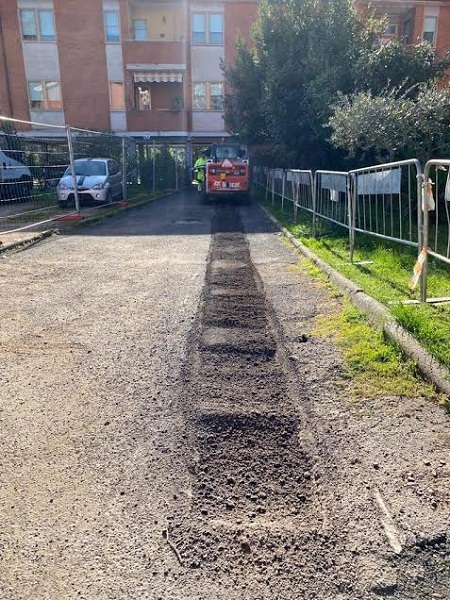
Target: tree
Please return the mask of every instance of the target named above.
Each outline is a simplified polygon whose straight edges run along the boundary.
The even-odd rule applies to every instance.
[[[443,76],[450,66],[450,56],[447,52],[443,57],[438,57],[429,43],[423,42],[414,46],[407,46],[399,40],[393,40],[378,47],[367,49],[362,52],[357,62],[356,77],[355,83],[357,91],[369,91],[376,95],[382,94],[388,89],[409,90],[409,93],[417,93],[416,85],[424,82],[437,83]]]
[[[426,42],[410,48],[397,40],[381,46],[379,40],[385,26],[385,20],[374,18],[370,12],[359,14],[355,12],[353,0],[261,0],[258,16],[252,34],[252,45],[248,47],[241,40],[238,44],[235,66],[225,66],[225,74],[229,91],[226,98],[226,122],[229,128],[239,133],[249,142],[265,140],[272,143],[279,161],[278,166],[312,168],[326,167],[339,168],[345,165],[344,149],[349,156],[370,159],[393,158],[413,152],[414,130],[404,135],[406,124],[420,109],[425,116],[426,108],[422,103],[427,95],[423,85],[435,85],[450,65],[449,55],[438,59]],[[442,146],[442,135],[436,130],[430,138],[438,147]],[[430,101],[441,96],[435,88]],[[440,113],[437,105],[433,105],[435,113]],[[366,131],[374,126],[378,131]],[[356,121],[350,122],[350,113]]]
[[[228,86],[232,91],[225,94],[225,106],[226,124],[230,131],[238,132],[242,140],[249,144],[260,142],[266,138],[265,123],[261,109],[262,91],[260,67],[254,55],[247,47],[242,38],[238,38],[237,42],[235,62],[234,66],[227,67],[223,62],[222,66]]]
[[[336,147],[345,150],[348,155],[360,164],[389,161],[416,157],[425,163],[430,157],[447,156],[450,145],[450,131],[448,125],[450,121],[450,87],[417,86],[415,95],[407,94],[399,95],[399,88],[377,96],[369,92],[360,92],[351,96],[342,96],[334,106],[333,113],[328,123],[332,131],[330,141]]]
[[[229,127],[244,133],[249,140],[265,138],[272,141],[287,159],[308,167],[327,164],[333,151],[327,140],[323,126],[330,114],[330,106],[338,91],[348,93],[354,89],[354,67],[362,49],[370,48],[380,29],[379,23],[366,15],[360,19],[355,13],[352,0],[336,0],[327,4],[316,0],[262,0],[252,35],[253,45],[251,50],[239,42],[235,66],[224,69],[228,85],[231,90],[226,99],[226,121]]]

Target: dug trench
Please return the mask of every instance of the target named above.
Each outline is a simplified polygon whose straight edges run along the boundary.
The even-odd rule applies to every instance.
[[[228,205],[216,206],[203,298],[187,360],[183,403],[191,442],[189,469],[192,477],[189,512],[170,516],[170,541],[186,574],[178,580],[187,597],[205,598],[249,598],[313,598],[321,585],[327,585],[327,574],[333,562],[335,540],[330,539],[322,531],[321,507],[316,498],[317,485],[312,448],[291,394],[284,361],[263,289],[252,263],[238,208]],[[197,581],[199,589],[189,592],[193,580]]]
[[[405,449],[390,441],[400,437],[399,420],[389,421],[389,408],[379,406],[378,425],[356,414],[343,389],[336,385],[342,364],[331,343],[296,334],[294,346],[287,325],[278,320],[280,305],[292,302],[292,294],[278,295],[278,309],[271,303],[274,296],[253,265],[242,219],[246,212],[234,206],[217,204],[214,211],[212,238],[201,302],[187,349],[180,406],[185,422],[179,441],[189,475],[187,488],[167,502],[167,527],[162,534],[172,551],[173,562],[164,573],[164,595],[156,598],[208,600],[311,600],[367,600],[385,597],[413,600],[450,597],[445,509],[446,500],[431,510],[423,495],[411,495],[411,487],[401,485],[404,469],[417,468],[419,454],[430,465],[420,437],[412,436],[409,417],[403,425]],[[295,320],[315,317],[328,303],[324,289],[280,268],[278,279],[299,289]],[[424,423],[442,418],[428,407],[417,408],[417,399],[406,408],[405,399],[399,399],[401,411],[424,411]],[[380,507],[379,488],[390,500],[401,528],[396,534],[396,524]],[[259,247],[266,254],[269,248],[266,237]],[[380,468],[379,453],[386,457],[386,468]],[[250,210],[244,218],[255,220]],[[426,435],[433,437],[433,426]]]

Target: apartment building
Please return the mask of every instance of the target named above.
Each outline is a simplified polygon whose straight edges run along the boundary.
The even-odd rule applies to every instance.
[[[59,125],[69,123],[73,126],[93,130],[110,130],[135,136],[185,139],[193,136],[207,140],[226,136],[223,115],[224,79],[221,63],[233,63],[236,34],[248,37],[257,9],[258,0],[0,0],[0,114],[31,122]],[[34,125],[32,134],[37,135],[41,126]]]
[[[387,18],[387,26],[380,42],[386,42],[391,39],[396,38],[403,40],[407,44],[415,44],[426,41],[432,44],[439,55],[450,49],[450,0],[377,0],[363,1],[357,0],[357,8],[364,11],[369,7],[374,10],[376,14]]]
[[[247,38],[256,15],[259,0],[0,0],[0,114],[27,121],[58,125],[70,124],[84,129],[109,130],[134,136],[186,139],[193,137],[208,140],[226,136],[223,115],[224,79],[220,61],[232,64],[237,33]],[[450,47],[450,0],[371,0],[370,6],[389,18],[383,40],[399,37],[409,44],[427,39],[440,53]],[[356,0],[357,10],[364,10],[369,3]],[[41,126],[35,125],[32,132],[37,135]]]

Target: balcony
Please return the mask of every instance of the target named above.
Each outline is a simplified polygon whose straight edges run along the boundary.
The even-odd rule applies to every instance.
[[[187,111],[183,109],[182,110],[162,109],[156,109],[145,111],[133,110],[128,112],[127,119],[129,131],[138,132],[185,132],[187,129]]]
[[[129,39],[134,42],[147,41],[184,42],[188,29],[186,5],[184,2],[179,2],[178,6],[173,2],[161,2],[163,1],[144,2],[136,0],[130,0],[129,25]]]
[[[182,64],[186,64],[186,52],[184,44],[180,42],[174,42],[162,43],[154,41],[143,41],[135,42],[123,42],[123,55],[125,63],[147,63]]]

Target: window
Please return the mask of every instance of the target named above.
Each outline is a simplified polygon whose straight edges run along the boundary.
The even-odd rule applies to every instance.
[[[144,41],[148,39],[148,35],[147,22],[145,19],[133,19],[133,39],[136,41]]]
[[[224,99],[223,88],[223,83],[210,83],[210,106],[211,110],[219,111],[223,110]]]
[[[202,44],[206,43],[206,14],[194,14],[192,24],[192,38],[194,43]]]
[[[123,82],[110,82],[110,110],[125,110],[124,86]]]
[[[110,175],[115,175],[119,173],[120,171],[119,164],[115,161],[111,159],[109,160],[108,161],[108,170]]]
[[[206,109],[206,83],[194,83],[194,99],[193,108],[199,110]]]
[[[202,82],[194,84],[194,99],[193,106],[194,110],[210,110],[221,111],[223,110],[224,96],[224,92],[223,83],[218,83]]]
[[[223,44],[223,15],[218,13],[216,14],[209,14],[209,44]]]
[[[423,40],[428,42],[434,45],[436,41],[437,17],[425,17],[424,19]]]
[[[106,42],[120,42],[120,28],[119,11],[104,11],[105,32]]]
[[[404,21],[403,26],[403,33],[402,38],[405,44],[411,44],[412,42],[413,28],[412,24],[412,20],[413,19],[409,18]]]
[[[22,9],[20,12],[20,20],[22,35],[22,39],[36,41],[51,41],[55,40],[55,33],[53,11],[49,10]]]
[[[192,42],[198,44],[223,44],[223,14],[219,13],[194,13],[192,16]]]
[[[61,109],[62,105],[61,101],[60,82],[56,81],[30,81],[28,85],[29,87],[29,96],[31,109],[40,110],[44,110]]]

